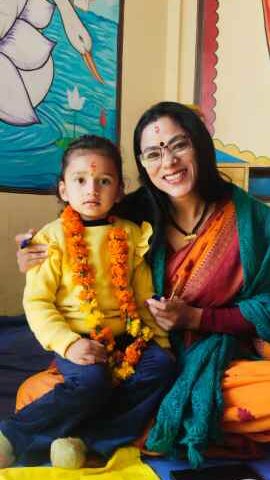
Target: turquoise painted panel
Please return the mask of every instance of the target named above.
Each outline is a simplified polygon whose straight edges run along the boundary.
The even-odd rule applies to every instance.
[[[216,150],[216,155],[217,163],[245,163],[244,161],[227,153],[223,152],[219,150]]]

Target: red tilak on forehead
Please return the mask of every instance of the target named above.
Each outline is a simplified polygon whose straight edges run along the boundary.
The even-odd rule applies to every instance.
[[[90,176],[93,176],[96,169],[97,165],[95,162],[91,162],[89,168],[90,172]]]
[[[154,128],[155,133],[159,133],[160,132],[160,128],[158,124],[156,124],[155,123]]]

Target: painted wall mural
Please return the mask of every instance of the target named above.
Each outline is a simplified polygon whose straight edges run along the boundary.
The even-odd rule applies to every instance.
[[[270,166],[269,143],[269,120],[270,98],[269,94],[270,78],[269,62],[270,44],[270,0],[255,0],[248,2],[244,0],[222,2],[218,0],[200,0],[198,14],[197,55],[197,69],[195,93],[195,102],[200,106],[205,118],[207,127],[214,138],[216,150],[230,156],[226,162],[244,162],[248,168],[249,182],[249,192],[270,204]]]
[[[197,68],[195,92],[195,102],[200,106],[206,120],[206,124],[211,134],[215,134],[214,122],[215,124],[215,106],[216,104],[215,93],[217,89],[216,83],[218,56],[218,35],[219,33],[217,25],[219,18],[218,12],[219,0],[201,0],[198,5],[198,33],[197,37],[198,41],[197,48]],[[270,0],[256,0],[263,13],[265,31],[266,53],[269,59],[270,47]]]
[[[262,0],[263,5],[264,19],[265,28],[266,36],[268,46],[269,54],[270,52],[270,0]]]
[[[63,150],[72,139],[85,133],[103,135],[114,141],[118,141],[121,48],[122,16],[123,2],[118,0],[0,0],[0,189],[5,190],[47,192],[54,187],[58,175],[59,165]]]

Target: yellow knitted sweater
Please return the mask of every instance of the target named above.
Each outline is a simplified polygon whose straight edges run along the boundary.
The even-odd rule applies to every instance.
[[[27,274],[23,302],[26,315],[31,329],[45,350],[52,350],[64,357],[67,348],[83,334],[89,333],[84,320],[84,314],[80,310],[80,301],[78,295],[81,287],[73,285],[72,274],[69,262],[61,220],[57,219],[43,227],[34,238],[34,243],[49,244],[49,257],[40,265],[33,267]],[[146,299],[152,296],[153,290],[151,271],[143,257],[149,248],[148,242],[152,232],[152,226],[145,221],[140,227],[130,221],[118,219],[114,225],[125,229],[128,235],[129,257],[129,279],[130,285],[133,289],[139,313],[143,321],[153,329],[155,341],[165,348],[169,347],[168,334],[158,327],[144,303]],[[112,225],[85,227],[85,239],[89,247],[89,262],[95,267],[96,275],[96,283],[95,288],[99,306],[104,314],[104,324],[110,326],[115,336],[125,333],[125,322],[120,319],[119,306],[111,284],[110,259],[107,244],[107,234]]]

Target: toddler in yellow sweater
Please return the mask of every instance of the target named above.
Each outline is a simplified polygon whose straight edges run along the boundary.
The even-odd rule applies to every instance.
[[[55,352],[55,363],[63,378],[61,383],[1,424],[0,445],[0,464],[2,468],[12,464],[15,458],[25,463],[33,463],[36,450],[51,451],[52,464],[59,467],[70,468],[84,466],[88,451],[95,451],[107,458],[116,447],[132,442],[140,435],[153,414],[170,383],[174,373],[174,363],[167,351],[169,344],[167,333],[158,327],[145,305],[145,301],[153,295],[151,271],[144,257],[149,248],[149,240],[152,234],[152,226],[146,222],[139,226],[114,215],[115,205],[120,201],[123,194],[123,180],[121,156],[117,147],[105,138],[89,135],[75,140],[66,151],[63,158],[61,176],[58,187],[59,195],[66,205],[61,217],[42,228],[33,241],[48,245],[49,255],[45,262],[28,271],[24,297],[24,307],[30,327],[44,348]],[[70,452],[68,456],[62,455],[66,451]]]

